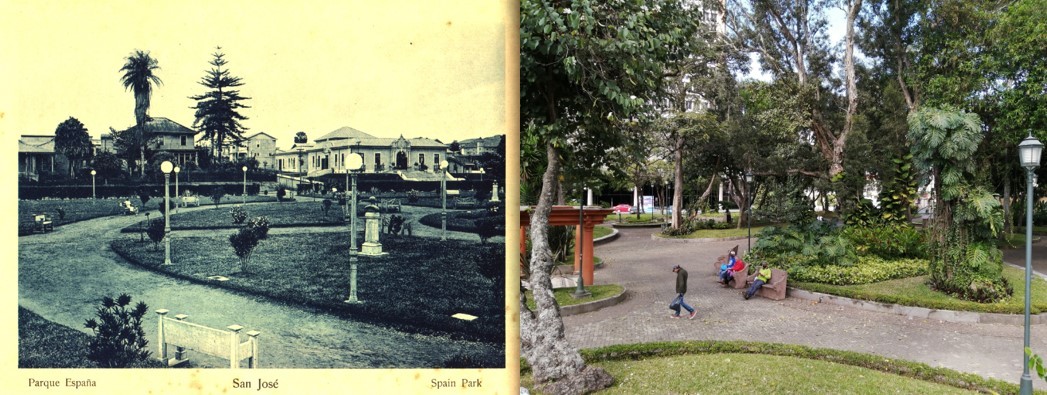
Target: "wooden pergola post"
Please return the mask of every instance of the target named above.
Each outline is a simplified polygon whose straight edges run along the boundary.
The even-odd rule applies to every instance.
[[[554,206],[549,216],[549,226],[576,226],[576,244],[574,263],[575,274],[581,271],[584,285],[589,286],[594,284],[593,231],[596,225],[603,223],[606,216],[612,213],[612,209],[589,207],[584,208],[583,224],[579,224],[579,208],[571,206]],[[521,255],[526,256],[526,243],[527,229],[530,224],[529,206],[521,206],[520,215],[521,240],[520,245]],[[577,232],[580,229],[584,229],[584,232]],[[580,260],[579,252],[583,253]],[[521,261],[521,265],[526,264]]]

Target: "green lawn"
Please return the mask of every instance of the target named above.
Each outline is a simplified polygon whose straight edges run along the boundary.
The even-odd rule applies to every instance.
[[[671,218],[671,214],[664,216],[659,212],[655,213],[645,213],[637,215],[636,213],[630,214],[622,213],[621,216],[622,223],[641,223],[664,222],[664,218]],[[605,222],[618,222],[619,217],[617,213],[613,214],[610,214],[605,217]]]
[[[614,230],[610,227],[604,226],[595,226],[592,235],[593,239],[597,239],[612,234]]]
[[[1024,312],[1024,270],[1004,265],[1003,274],[1013,287],[1015,293],[1009,298],[997,303],[986,304],[967,301],[952,297],[933,290],[925,284],[929,276],[922,276],[892,280],[869,284],[842,286],[812,283],[794,282],[790,281],[788,285],[807,290],[858,299],[912,306],[940,309],[963,311],[1020,314]],[[1033,290],[1030,309],[1033,314],[1047,312],[1047,281],[1034,276],[1032,283]]]
[[[322,210],[322,202],[294,202],[249,204],[244,207],[248,214],[248,219],[260,216],[265,216],[269,218],[271,226],[304,226],[344,224],[344,210],[334,202],[325,216]],[[178,213],[171,214],[171,226],[173,230],[188,229],[227,228],[233,229],[240,226],[233,224],[230,210],[238,205],[239,201],[233,202],[223,199],[220,208]],[[145,217],[143,222],[131,225],[124,229],[125,232],[136,232],[144,225]],[[157,218],[155,211],[151,218]]]
[[[637,360],[596,362],[616,379],[612,387],[595,394],[760,394],[876,394],[895,393],[918,394],[977,394],[977,391],[964,390],[944,385],[858,367],[829,362],[792,357],[743,354],[712,354],[708,355],[691,355]],[[530,376],[521,377],[521,386],[534,388]]]
[[[611,284],[607,285],[597,285],[585,287],[592,295],[584,298],[575,298],[570,295],[576,291],[575,287],[554,289],[554,297],[560,307],[581,304],[604,299],[612,297],[620,293],[625,289],[621,286],[616,284]],[[531,291],[526,291],[527,304],[529,308],[533,310],[536,308]]]
[[[736,341],[680,341],[617,345],[580,351],[587,363],[606,369],[616,380],[611,387],[595,394],[748,394],[757,393],[780,394],[874,394],[897,393],[916,394],[1017,393],[1018,386],[1004,381],[908,361],[892,359],[870,354],[783,344]],[[530,368],[525,361],[521,361],[521,386],[531,389],[531,393],[536,394]]]
[[[368,318],[379,323],[391,323],[418,330],[435,330],[487,341],[504,341],[504,245],[486,244],[453,240],[442,242],[436,239],[388,236],[382,239],[385,257],[358,257],[358,298],[366,303],[357,305],[345,304],[349,290],[348,237],[344,232],[271,235],[256,247],[247,273],[241,271],[238,260],[228,240],[234,230],[219,230],[210,237],[189,237],[172,239],[172,266],[158,266],[163,260],[163,247],[155,251],[152,242],[138,242],[138,236],[126,236],[112,242],[113,249],[133,262],[158,271],[204,283],[266,296],[292,304],[313,306],[334,313]],[[471,322],[451,317],[458,312],[480,317]],[[207,279],[216,275],[228,277],[228,281],[221,282]]]
[[[665,236],[659,233],[654,234],[659,237],[683,239],[718,238],[741,237],[745,237],[749,235],[749,228],[743,226],[741,229],[737,229],[733,228],[729,229],[707,229],[699,230],[687,235],[674,237]],[[751,233],[754,239],[765,226],[755,226],[751,228]]]
[[[124,211],[117,206],[125,199],[111,198],[95,199],[18,200],[18,216],[19,222],[33,222],[33,214],[46,214],[51,216],[54,224],[58,226],[72,222],[113,215],[122,215]],[[65,210],[65,219],[59,219],[58,208]],[[136,205],[141,205],[136,197],[132,202]]]

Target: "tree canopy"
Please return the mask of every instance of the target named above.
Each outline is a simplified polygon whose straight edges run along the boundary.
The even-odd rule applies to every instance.
[[[238,146],[244,138],[243,133],[248,129],[239,122],[249,119],[238,112],[241,108],[250,108],[241,102],[251,98],[241,96],[240,91],[234,88],[244,85],[240,77],[232,76],[228,69],[222,69],[228,63],[224,58],[225,54],[221,52],[221,47],[217,47],[210,64],[213,66],[198,83],[211,90],[200,95],[189,97],[197,101],[195,115],[194,127],[198,127],[204,134],[203,138],[209,140],[214,158],[221,158],[223,146],[228,143]]]
[[[89,159],[93,153],[93,146],[87,130],[83,124],[77,119],[73,117],[70,117],[58,125],[55,132],[55,151],[64,155],[69,159],[69,175],[74,176],[74,168],[79,166],[84,160]]]

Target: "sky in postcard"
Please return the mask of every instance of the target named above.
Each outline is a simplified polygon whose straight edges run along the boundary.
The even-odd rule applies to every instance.
[[[193,125],[195,102],[188,97],[207,91],[200,82],[218,45],[222,47],[230,74],[243,78],[242,95],[251,98],[243,112],[248,135],[263,131],[278,138],[278,148],[290,147],[293,134],[303,130],[313,139],[341,127],[350,126],[379,137],[434,137],[446,142],[505,133],[504,47],[503,6],[491,1],[445,2],[407,1],[305,2],[199,1],[170,2],[105,0],[74,2],[5,2],[0,41],[3,95],[0,99],[0,130],[5,134],[53,134],[57,125],[71,116],[81,120],[95,139],[112,128],[123,129],[134,124],[134,95],[122,87],[120,67],[135,49],[148,50],[161,66],[157,73],[164,83],[155,88],[149,115],[169,118],[186,126]]]

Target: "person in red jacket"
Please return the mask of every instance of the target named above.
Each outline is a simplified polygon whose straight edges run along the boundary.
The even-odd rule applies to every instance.
[[[720,274],[720,283],[726,285],[735,280],[734,279],[733,274],[740,271],[744,270],[746,266],[744,262],[740,259],[734,259],[734,263]]]

